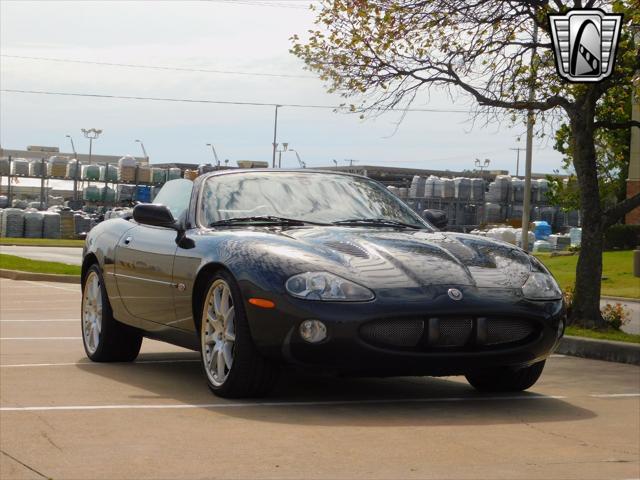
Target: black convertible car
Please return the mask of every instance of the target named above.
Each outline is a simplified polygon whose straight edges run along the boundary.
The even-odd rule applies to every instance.
[[[94,361],[133,361],[145,336],[200,351],[203,369],[211,390],[223,397],[247,397],[267,394],[282,364],[354,375],[464,375],[475,388],[486,391],[516,391],[530,388],[540,376],[546,359],[563,334],[565,310],[559,286],[538,259],[511,245],[476,236],[438,231],[380,184],[365,177],[324,171],[296,170],[239,170],[214,172],[192,180],[178,179],[166,183],[153,203],[136,205],[132,217],[105,221],[89,232],[83,254],[82,277],[82,333],[86,354]]]

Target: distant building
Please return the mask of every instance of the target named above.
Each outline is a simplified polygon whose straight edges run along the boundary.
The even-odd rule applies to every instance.
[[[494,180],[497,175],[507,175],[510,173],[506,170],[498,170],[484,171],[482,174],[478,171],[473,171],[469,170],[459,171],[395,167],[368,165],[351,165],[347,166],[312,167],[315,169],[324,170],[332,170],[357,174],[366,176],[387,185],[402,187],[409,187],[414,176],[418,176],[427,177],[431,175],[448,178],[462,177],[481,178],[490,181]],[[535,179],[542,178],[546,178],[546,174],[538,173],[533,173],[531,177]]]
[[[74,153],[60,152],[59,147],[41,146],[28,146],[26,150],[8,149],[0,147],[0,157],[24,158],[31,160],[41,160],[43,157],[45,160],[54,155],[67,157],[71,159],[75,158]],[[125,155],[108,155],[92,154],[91,159],[92,163],[99,164],[116,164]],[[84,164],[89,164],[89,155],[84,153],[77,153],[77,159]],[[149,158],[141,157],[134,157],[139,164],[149,164]]]

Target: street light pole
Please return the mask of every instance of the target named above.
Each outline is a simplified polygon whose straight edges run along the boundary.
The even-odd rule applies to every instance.
[[[74,156],[75,167],[74,176],[74,182],[73,186],[74,194],[74,201],[78,201],[78,197],[77,184],[79,172],[79,165],[78,161],[77,154],[72,136],[68,134],[67,133],[66,137],[69,138]]]
[[[72,151],[74,155],[74,159],[78,160],[77,159],[77,154],[72,136],[68,134],[64,136],[67,138],[69,138],[72,149]]]
[[[89,139],[90,144],[89,149],[89,164],[92,164],[92,144],[93,140],[98,139],[103,130],[100,129],[90,128],[92,129],[81,129],[81,131],[85,137]]]
[[[533,109],[527,111],[526,149],[525,166],[525,179],[522,220],[521,241],[521,247],[527,253],[529,249],[529,243],[528,238],[530,217],[531,187],[532,155],[533,129],[534,118]],[[531,74],[528,98],[529,103],[533,102],[535,95],[534,89],[535,75],[535,63],[536,49],[535,45],[538,39],[538,27],[534,21],[533,40],[534,46],[532,50],[531,65]]]
[[[291,149],[289,149],[289,152],[294,152],[295,154],[300,167],[302,168],[306,168],[306,164],[301,158],[297,150]]]
[[[146,150],[142,141],[138,139],[135,140],[136,143],[140,143],[142,151],[143,151],[143,155],[147,163],[149,163],[149,158],[147,154]]]
[[[221,165],[215,149],[213,144],[209,143],[206,144],[206,145],[211,147],[212,152],[217,166],[219,167]]]

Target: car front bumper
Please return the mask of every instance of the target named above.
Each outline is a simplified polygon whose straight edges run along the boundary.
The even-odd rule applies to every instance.
[[[457,286],[463,293],[463,299],[455,302],[447,294],[448,285],[420,291],[385,291],[370,302],[330,302],[299,300],[286,295],[276,295],[244,289],[244,295],[271,298],[276,304],[276,309],[263,309],[247,304],[247,315],[254,342],[263,355],[307,368],[356,374],[384,376],[407,375],[452,375],[499,366],[526,366],[545,359],[554,349],[563,332],[566,314],[562,300],[544,302],[525,300],[518,291],[501,289],[481,289]],[[327,338],[315,345],[300,338],[299,327],[303,320],[322,321],[327,329]],[[517,341],[509,341],[509,335],[517,332]],[[494,342],[499,336],[508,341]]]

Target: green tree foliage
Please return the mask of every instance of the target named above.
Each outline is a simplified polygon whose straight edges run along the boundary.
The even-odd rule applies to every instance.
[[[595,134],[596,157],[598,174],[599,190],[601,205],[610,206],[622,201],[626,196],[626,181],[628,174],[630,158],[630,129],[598,129]],[[562,172],[569,175],[567,179],[553,175],[547,177],[550,183],[549,198],[551,203],[567,211],[580,209],[580,199],[577,179],[573,167],[573,153],[571,132],[569,124],[563,123],[556,132],[554,148],[563,154]],[[613,88],[604,95],[601,102],[597,106],[596,121],[620,124],[631,121],[631,112],[632,90],[630,85]]]

